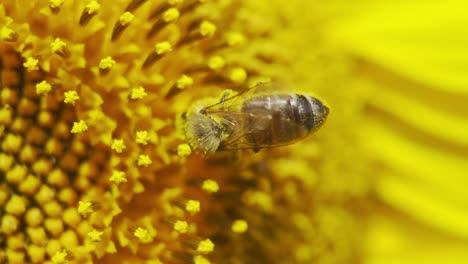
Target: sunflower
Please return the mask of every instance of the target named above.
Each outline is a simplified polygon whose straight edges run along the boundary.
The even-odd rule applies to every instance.
[[[365,2],[347,7],[347,16],[328,24],[327,32],[330,40],[353,59],[354,84],[358,86],[365,98],[362,111],[363,121],[359,129],[359,145],[369,163],[367,170],[373,181],[371,215],[367,231],[366,253],[369,263],[459,263],[467,261],[467,222],[468,212],[464,206],[468,197],[464,188],[467,172],[468,143],[467,130],[468,110],[466,106],[468,80],[464,73],[467,50],[466,26],[468,21],[462,10],[467,9],[464,1],[427,1],[399,2],[390,4]]]
[[[0,262],[11,263],[303,263],[459,263],[467,260],[468,214],[464,208],[468,150],[466,96],[467,79],[461,62],[466,55],[466,4],[451,0],[442,4],[437,1],[377,3],[368,0],[322,2],[318,1],[172,0],[85,0],[5,0],[0,5]],[[195,100],[216,96],[226,89],[241,91],[262,80],[277,80],[326,99],[331,107],[331,115],[323,128],[311,137],[291,146],[259,151],[243,151],[205,156],[193,152],[177,128],[177,119]]]

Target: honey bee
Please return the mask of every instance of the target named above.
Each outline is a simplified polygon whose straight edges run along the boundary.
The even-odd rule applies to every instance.
[[[268,83],[260,83],[245,91],[235,94],[229,90],[225,91],[221,99],[216,101],[195,103],[189,110],[182,115],[184,132],[188,143],[195,151],[207,154],[225,150],[252,149],[256,152],[263,148],[271,148],[291,144],[304,138],[312,132],[318,130],[325,121],[329,112],[329,108],[317,98],[307,95],[297,94],[276,84]]]

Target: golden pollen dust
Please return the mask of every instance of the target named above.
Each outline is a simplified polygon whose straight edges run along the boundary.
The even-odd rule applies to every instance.
[[[187,141],[195,151],[205,154],[213,153],[217,151],[226,150],[251,149],[257,151],[262,148],[271,148],[291,144],[304,138],[312,132],[320,128],[329,114],[329,108],[317,98],[307,95],[298,94],[279,85],[271,83],[260,83],[246,91],[235,94],[230,90],[226,91],[219,101],[214,103],[196,102],[182,115],[183,123],[183,128]]]

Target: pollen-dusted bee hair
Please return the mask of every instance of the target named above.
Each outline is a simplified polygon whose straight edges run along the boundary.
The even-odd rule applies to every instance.
[[[225,127],[219,123],[223,121],[215,116],[205,114],[208,106],[217,104],[229,95],[236,94],[231,90],[225,90],[217,97],[211,97],[199,99],[192,104],[187,111],[182,114],[178,119],[176,125],[186,141],[192,148],[198,152],[205,154],[216,152],[225,139],[226,135]]]
[[[304,138],[311,133],[319,129],[325,121],[329,113],[329,109],[321,100],[309,95],[297,94],[278,85],[269,83],[260,83],[250,89],[234,94],[228,90],[217,102],[212,99],[199,101],[193,104],[191,108],[183,115],[185,138],[193,149],[204,154],[211,153],[222,150],[252,149],[256,151],[262,148],[276,147],[293,143]]]
[[[190,110],[184,113],[182,117],[185,122],[184,127],[184,131],[186,139],[190,146],[200,152],[205,154],[210,153],[214,153],[219,147],[223,139],[223,133],[224,135],[223,127],[218,124],[211,116],[205,114],[204,111],[205,105],[198,103],[193,106]]]

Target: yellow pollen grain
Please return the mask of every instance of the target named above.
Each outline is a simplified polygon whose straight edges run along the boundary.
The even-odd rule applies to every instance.
[[[185,143],[183,144],[178,145],[177,152],[178,155],[182,157],[186,157],[190,155],[192,153],[192,149],[191,148],[188,144]]]
[[[200,201],[196,200],[188,200],[185,206],[185,210],[190,213],[193,214],[197,213],[199,212],[201,208],[200,207]]]
[[[122,26],[126,26],[131,23],[134,19],[135,17],[132,13],[127,11],[120,16],[119,21]]]
[[[34,194],[37,190],[39,187],[41,183],[39,179],[36,177],[32,175],[28,175],[25,180],[20,183],[19,188],[20,191],[26,194]]]
[[[198,245],[196,250],[201,253],[204,254],[205,254],[209,253],[213,251],[215,246],[213,242],[209,239],[204,239],[206,240],[201,241]]]
[[[114,66],[116,62],[112,57],[108,56],[104,58],[99,62],[99,69],[104,70],[109,70]]]
[[[16,165],[13,169],[7,172],[6,176],[6,180],[11,183],[17,184],[21,182],[25,179],[27,173],[27,169],[23,166],[19,165]]]
[[[88,126],[86,122],[82,120],[81,120],[77,122],[73,122],[73,127],[72,125],[71,133],[74,134],[82,133],[88,130]]]
[[[52,166],[51,161],[44,158],[42,158],[34,162],[34,163],[32,167],[33,171],[38,174],[43,175],[50,173]]]
[[[122,153],[126,148],[126,146],[123,139],[113,139],[111,146],[111,150],[112,149],[117,153]]]
[[[75,102],[81,98],[79,96],[77,92],[78,91],[72,90],[68,91],[67,90],[64,94],[64,101],[65,103],[69,103],[73,105],[74,105]]]
[[[128,182],[127,181],[125,172],[117,170],[114,170],[112,173],[111,178],[110,176],[109,181],[113,182],[114,183],[119,184],[124,182]]]
[[[35,58],[29,56],[23,64],[23,68],[24,66],[28,72],[30,72],[34,71],[39,70],[39,60]]]
[[[97,1],[93,0],[94,1],[89,2],[86,6],[85,8],[88,14],[90,15],[95,13],[99,11],[101,6]]]
[[[6,188],[6,186],[2,186],[1,188],[0,186],[0,206],[4,206],[5,202],[6,204],[7,198],[8,198],[10,194],[10,190],[9,189],[11,188]]]
[[[198,255],[193,258],[193,263],[196,264],[211,264],[211,261],[204,257],[200,255]]]
[[[48,175],[47,179],[50,184],[54,186],[63,186],[67,185],[68,181],[68,175],[61,170],[59,169],[55,169]]]
[[[231,70],[229,74],[229,77],[231,81],[237,84],[243,83],[247,78],[247,73],[244,69],[240,67],[236,67]]]
[[[51,91],[52,87],[51,84],[44,80],[44,81],[41,82],[36,84],[35,89],[36,87],[36,93],[39,94],[46,94]]]
[[[178,220],[174,223],[173,228],[174,230],[180,233],[186,233],[188,230],[188,223],[186,221],[180,220]]]
[[[57,218],[49,218],[44,221],[44,225],[47,231],[55,237],[56,237],[62,234],[64,230],[64,227],[63,222],[61,219]]]
[[[130,98],[133,99],[141,99],[147,96],[147,94],[144,88],[145,87],[140,86],[138,87],[132,88],[130,95]]]
[[[176,84],[177,88],[182,89],[186,88],[192,85],[193,83],[193,79],[185,74],[178,78],[178,81],[177,79]]]
[[[102,238],[103,232],[95,229],[91,230],[93,231],[88,232],[87,237],[88,235],[88,237],[91,241],[96,242],[100,241]]]
[[[179,18],[180,14],[179,10],[176,8],[172,7],[165,11],[162,16],[163,20],[167,23],[173,22],[177,20]]]
[[[77,194],[73,188],[67,187],[61,190],[59,194],[58,199],[62,202],[70,206],[74,204],[77,199]],[[64,176],[66,177],[69,176],[65,174]],[[67,179],[69,178],[64,178]]]
[[[142,183],[138,183],[134,185],[133,188],[133,192],[136,193],[143,193],[141,192],[145,191],[145,185],[144,187]]]
[[[62,6],[65,0],[50,0],[49,3],[49,7],[53,9],[58,8]]]
[[[70,229],[68,230],[67,230],[61,235],[60,240],[61,244],[64,245],[76,246],[79,244],[78,235],[74,232],[76,231]]]
[[[45,259],[45,248],[40,246],[35,245],[31,245],[27,247],[27,249],[28,255],[31,260],[32,263],[43,263]]]
[[[241,45],[245,43],[245,37],[242,33],[238,32],[229,32],[225,34],[225,38],[228,45],[231,46]]]
[[[26,263],[25,257],[25,253],[22,251],[16,251],[12,249],[7,249],[5,255],[7,260],[8,258],[9,263]],[[4,250],[3,252],[5,252]],[[3,256],[3,253],[2,254]]]
[[[55,200],[51,200],[53,201],[48,202],[42,206],[45,213],[49,216],[53,216],[58,217],[62,216],[63,210],[62,206]]]
[[[26,210],[27,205],[25,199],[17,195],[13,195],[7,203],[5,207],[5,211],[10,214],[15,215],[19,215],[23,214]]]
[[[236,233],[242,233],[246,232],[248,228],[248,224],[245,220],[241,219],[238,219],[233,222],[231,226],[231,230]]]
[[[59,240],[55,239],[50,239],[47,243],[46,247],[45,245],[46,253],[50,256],[52,261],[54,255],[59,252],[62,251],[63,247]],[[61,263],[68,263],[65,256],[65,258],[63,259],[66,261]],[[50,264],[49,262],[48,264]],[[68,254],[68,251],[67,252]]]
[[[23,137],[19,135],[11,134],[7,134],[3,141],[1,145],[3,151],[17,153],[19,152],[23,141]]]
[[[19,221],[17,217],[12,215],[6,214],[4,214],[1,219],[0,226],[0,230],[1,232],[6,234],[10,234],[14,232],[18,229],[19,225]]]
[[[43,205],[50,201],[54,198],[55,194],[55,192],[52,188],[47,185],[41,185],[39,190],[35,193],[35,199],[39,204]]]
[[[14,41],[17,36],[16,32],[12,29],[5,26],[0,29],[0,40],[5,41]]]
[[[51,48],[53,53],[59,53],[63,54],[67,45],[64,41],[59,38],[56,38],[50,45]]]
[[[202,184],[202,189],[205,191],[212,193],[218,192],[219,188],[219,186],[217,182],[211,179],[206,179],[208,180],[204,180]]]
[[[140,154],[137,159],[137,165],[140,166],[145,166],[145,167],[150,165],[152,162],[151,158],[147,155],[143,154]]]
[[[42,222],[44,218],[44,216],[42,212],[39,208],[31,208],[26,212],[25,219],[28,226],[34,227],[39,226]]]
[[[158,55],[161,55],[169,52],[172,51],[172,45],[167,41],[162,41],[164,42],[160,42],[156,44],[155,45],[155,50]]]
[[[4,125],[8,125],[11,124],[12,120],[13,114],[10,108],[3,108],[1,109],[0,110],[0,124]]]
[[[1,90],[0,91],[0,99],[3,104],[14,104],[18,103],[18,92],[10,88],[5,87]]]
[[[5,241],[6,239],[7,248],[12,249],[18,249],[23,248],[26,243],[25,238],[23,233],[21,232],[22,233],[13,234],[2,241]]]
[[[202,22],[199,27],[199,31],[200,35],[205,36],[213,36],[216,31],[216,25],[215,25],[211,22],[205,20],[205,21]]]
[[[141,242],[146,243],[152,241],[152,238],[148,230],[144,228],[140,227],[137,227],[133,233],[133,235],[141,241]]]
[[[93,207],[91,202],[85,202],[79,201],[79,204],[77,210],[80,215],[85,216],[89,215],[90,213],[94,212]]]
[[[76,227],[81,221],[81,217],[77,210],[78,209],[73,208],[69,207],[71,208],[67,208],[63,214],[63,220],[68,226],[72,227]]]
[[[147,145],[150,138],[148,131],[142,130],[144,131],[137,131],[136,134],[136,143],[144,145]]]
[[[9,170],[13,163],[14,159],[12,156],[8,155],[5,153],[0,153],[0,172],[6,172]]]
[[[221,69],[225,66],[225,59],[220,56],[213,56],[209,58],[208,63],[208,67],[213,70],[215,71],[219,71]]]
[[[53,264],[63,264],[68,262],[67,260],[68,254],[66,250],[64,248],[64,250],[56,252],[52,257],[51,259]]]
[[[37,117],[37,123],[42,126],[45,127],[49,127],[53,126],[54,121],[54,117],[52,113],[47,111],[41,111]]]

